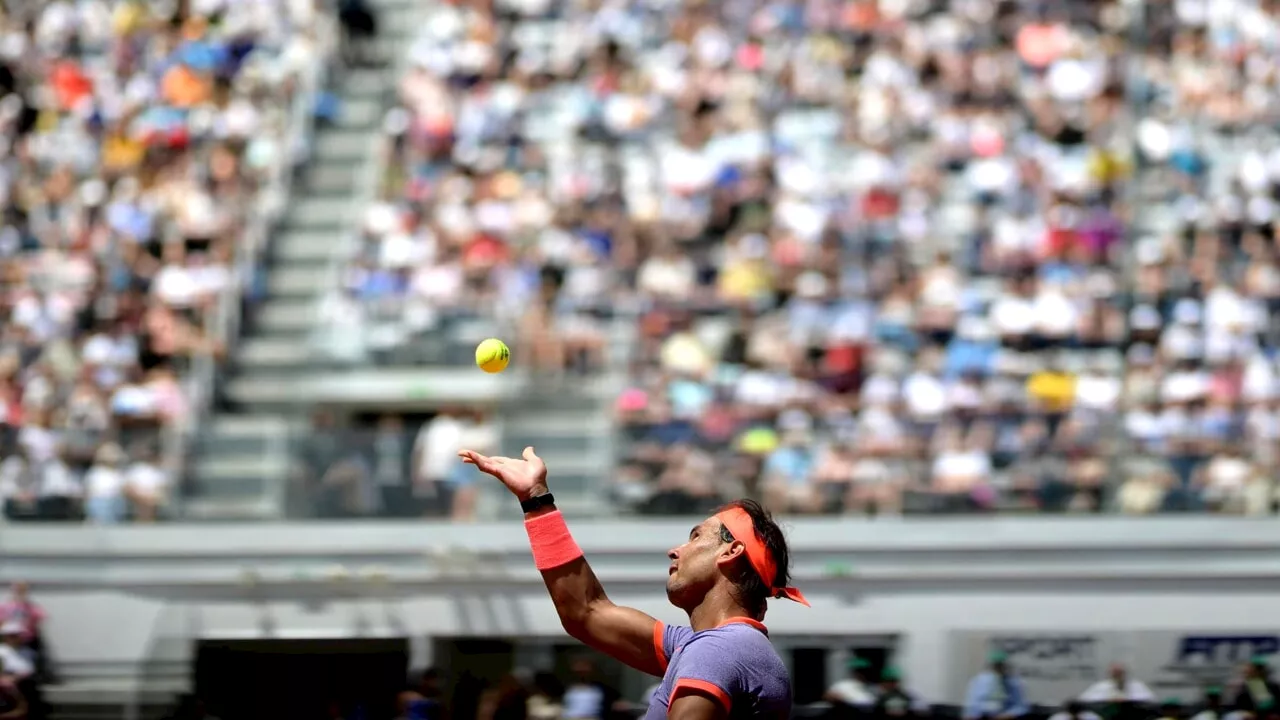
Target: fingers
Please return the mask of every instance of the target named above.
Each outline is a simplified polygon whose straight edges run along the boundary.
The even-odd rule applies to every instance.
[[[532,446],[530,446],[525,448],[522,454],[523,459],[532,462],[540,460],[534,451]]]

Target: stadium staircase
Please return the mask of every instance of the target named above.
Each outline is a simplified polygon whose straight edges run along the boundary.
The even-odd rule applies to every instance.
[[[364,180],[381,169],[381,162],[372,151],[416,31],[430,21],[430,7],[414,0],[377,0],[383,31],[377,53],[388,61],[386,68],[351,70],[336,82],[339,114],[335,122],[316,131],[309,162],[295,182],[286,218],[272,240],[265,283],[266,291],[234,353],[232,370],[224,380],[227,405],[207,420],[193,444],[183,515],[191,520],[268,520],[282,512],[291,471],[293,441],[307,432],[309,404],[289,389],[292,384],[334,369],[311,342],[318,328],[317,307],[337,280],[333,271],[365,206]],[[619,317],[609,325],[612,366],[602,376],[553,384],[525,377],[517,367],[505,377],[518,391],[499,410],[504,449],[534,445],[556,473],[556,490],[562,506],[593,515],[610,513],[606,492],[614,451],[610,401],[621,389],[625,375],[624,359],[635,332],[634,317]],[[448,334],[409,346],[369,372],[396,372],[413,368],[470,366],[475,343],[491,335],[510,336],[481,319],[454,326]],[[491,517],[519,511],[504,499],[487,492],[481,497],[481,515]]]
[[[339,105],[335,120],[315,130],[309,160],[294,183],[288,213],[270,245],[265,292],[234,355],[225,395],[231,407],[213,413],[194,442],[184,515],[193,519],[246,519],[272,516],[280,504],[279,491],[289,471],[287,447],[291,436],[302,420],[282,404],[260,401],[282,377],[296,377],[312,367],[307,335],[313,331],[319,296],[332,285],[333,256],[341,250],[358,211],[357,186],[372,158],[370,151],[399,79],[398,65],[421,25],[422,4],[414,0],[372,0],[380,15],[376,54],[385,61],[385,67],[344,70],[334,83]]]

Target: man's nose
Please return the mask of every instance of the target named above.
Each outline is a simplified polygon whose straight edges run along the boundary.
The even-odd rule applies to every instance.
[[[668,551],[667,555],[669,559],[674,560],[678,559],[678,553],[679,547],[674,547]]]

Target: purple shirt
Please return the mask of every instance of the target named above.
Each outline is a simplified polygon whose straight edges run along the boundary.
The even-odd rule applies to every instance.
[[[792,705],[791,686],[787,669],[770,642],[764,624],[745,618],[737,618],[716,627],[696,633],[688,626],[667,626],[659,622],[655,629],[655,650],[666,669],[663,679],[650,700],[645,720],[666,720],[673,693],[680,688],[695,689],[716,698],[726,709],[732,718],[767,718],[771,720],[784,720],[789,717]]]

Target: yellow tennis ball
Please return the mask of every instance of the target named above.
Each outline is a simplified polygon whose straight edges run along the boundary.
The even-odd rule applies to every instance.
[[[477,346],[475,355],[476,365],[486,373],[499,373],[507,367],[510,357],[510,351],[506,344],[497,338],[490,338],[483,341]]]

